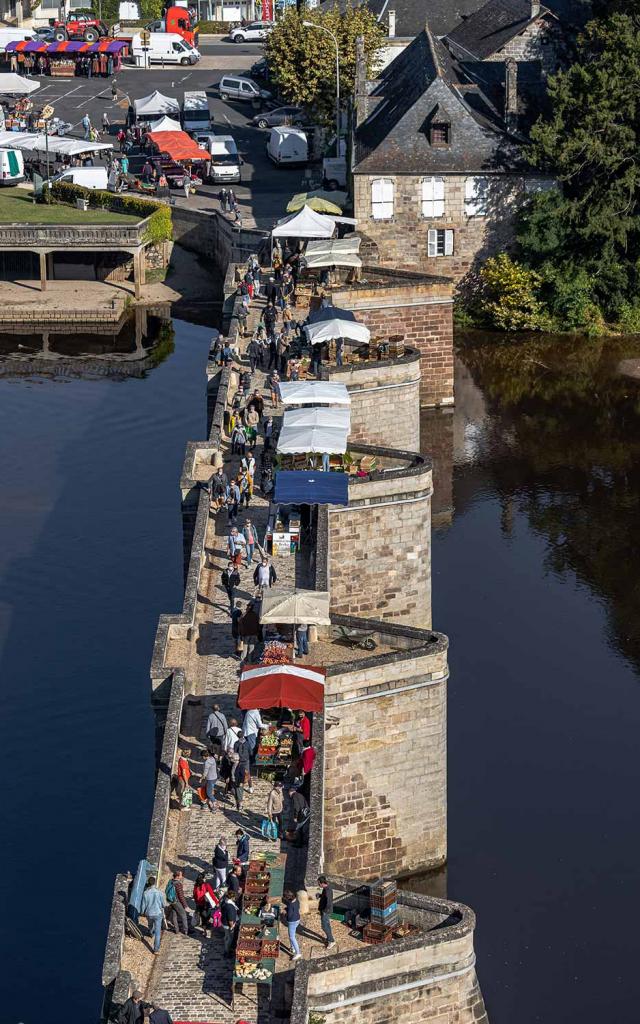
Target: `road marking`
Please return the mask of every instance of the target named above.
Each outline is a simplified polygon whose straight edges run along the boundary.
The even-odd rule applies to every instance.
[[[183,76],[180,80],[180,81],[184,81],[188,78],[193,74],[193,72],[189,72],[189,73]]]

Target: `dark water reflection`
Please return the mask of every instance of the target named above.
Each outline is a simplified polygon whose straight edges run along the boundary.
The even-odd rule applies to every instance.
[[[158,613],[182,605],[182,565],[179,478],[186,440],[205,434],[204,372],[210,331],[176,322],[175,338],[165,324],[145,358],[141,377],[129,362],[112,376],[102,374],[105,364],[92,359],[88,378],[77,361],[70,375],[57,376],[55,359],[48,360],[52,376],[33,375],[29,364],[0,379],[0,674],[2,682],[0,745],[3,760],[0,1021],[12,1024],[42,1020],[49,1024],[97,1020],[100,997],[100,972],[115,871],[134,867],[146,847],[153,787],[154,724],[150,706],[149,665]],[[17,355],[28,355],[4,339],[0,370]],[[107,347],[106,352],[130,351],[130,342]],[[88,349],[93,356],[104,349],[99,337]]]
[[[637,935],[634,912],[640,898],[636,796],[640,780],[638,741],[640,722],[640,588],[638,577],[640,490],[640,384],[616,372],[619,360],[640,357],[640,345],[635,339],[595,340],[541,338],[507,343],[472,334],[460,337],[455,413],[423,416],[423,449],[434,450],[439,475],[433,557],[434,624],[451,637],[448,894],[476,909],[478,968],[492,1024],[562,1021],[568,1024],[593,1024],[626,1020],[634,1000]]]

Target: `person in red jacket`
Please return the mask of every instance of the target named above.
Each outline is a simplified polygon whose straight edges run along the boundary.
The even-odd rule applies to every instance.
[[[305,741],[304,747],[300,761],[303,776],[305,776],[311,772],[314,764],[316,755],[315,750],[311,745],[309,741]]]
[[[202,873],[198,875],[194,884],[193,895],[196,907],[196,911],[199,916],[200,922],[205,933],[208,926],[213,928],[212,919],[214,913],[219,907],[219,901],[211,885],[205,879],[205,875]]]

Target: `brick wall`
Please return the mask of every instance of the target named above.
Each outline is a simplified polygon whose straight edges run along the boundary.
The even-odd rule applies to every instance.
[[[384,657],[369,659],[374,667],[361,667],[337,676],[329,674],[326,681],[326,721],[330,726],[325,733],[324,867],[333,874],[356,874],[364,880],[437,867],[446,861],[446,743],[447,659],[445,639],[434,655],[404,653],[384,665]],[[368,690],[378,690],[361,700]]]
[[[431,504],[432,482],[431,466],[427,464],[419,474],[389,479],[387,474],[375,480],[358,480],[349,483],[349,508],[330,508],[328,519],[328,570],[332,612],[388,620],[423,628],[431,626]]]
[[[497,175],[491,178],[486,195],[486,216],[469,216],[465,211],[465,182],[468,175],[445,175],[444,216],[435,218],[422,216],[422,176],[390,175],[395,184],[394,215],[392,219],[383,221],[371,219],[371,177],[355,174],[354,179],[354,204],[358,227],[377,245],[380,264],[390,267],[419,269],[422,273],[443,275],[457,282],[471,283],[480,263],[489,257],[512,246],[514,242],[514,216],[519,204],[526,198],[525,177],[512,175]],[[428,231],[433,228],[454,230],[454,250],[451,256],[428,257]],[[531,182],[542,182],[546,179],[530,178]]]
[[[397,284],[381,289],[375,287],[339,290],[333,293],[333,304],[354,311],[358,319],[369,327],[373,337],[385,338],[391,335],[403,335],[406,344],[417,349],[421,356],[421,375],[420,404],[430,406],[453,403],[453,331],[451,285],[446,279],[437,284],[428,284],[417,281],[403,283],[399,280]]]
[[[365,362],[350,364],[342,367],[324,366],[323,375],[326,379],[345,384],[351,395],[351,431],[349,436],[351,443],[378,444],[407,451],[419,451],[420,429],[419,411],[420,401],[420,355],[416,349],[396,361]]]

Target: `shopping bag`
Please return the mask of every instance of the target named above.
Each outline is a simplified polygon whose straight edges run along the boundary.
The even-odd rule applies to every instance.
[[[201,802],[204,804],[207,802],[207,798],[206,787],[200,786],[197,791],[198,796]]]
[[[270,838],[270,827],[272,823],[266,818],[264,818],[261,823],[261,833],[264,839]]]
[[[193,792],[191,788],[187,786],[182,794],[181,803],[182,808],[190,808],[192,805]]]

